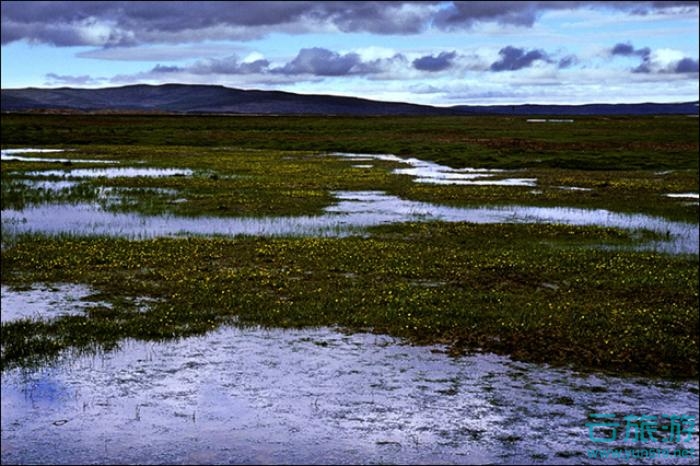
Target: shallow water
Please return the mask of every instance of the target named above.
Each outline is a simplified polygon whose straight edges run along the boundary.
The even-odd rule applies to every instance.
[[[64,152],[64,149],[46,149],[24,148],[20,148],[18,149],[6,149],[0,150],[0,161],[14,161],[37,162],[68,163],[101,163],[114,164],[119,163],[118,161],[104,160],[80,159],[56,158],[42,157],[28,157],[17,155],[15,154],[25,154],[36,153],[40,154],[45,153],[53,153]]]
[[[37,285],[29,289],[19,292],[10,290],[8,286],[2,284],[2,305],[0,309],[0,320],[4,323],[21,319],[41,320],[45,321],[68,315],[82,315],[85,308],[95,305],[97,303],[82,300],[94,293],[88,286],[77,284],[56,284],[54,285]],[[102,302],[103,307],[110,304]]]
[[[54,177],[59,177],[71,179],[86,178],[110,178],[126,177],[130,178],[137,177],[150,177],[154,178],[174,176],[191,176],[193,171],[189,169],[163,168],[146,168],[121,167],[117,168],[97,168],[77,169],[55,170],[47,170],[27,172],[26,175],[31,176]]]
[[[392,170],[393,174],[414,176],[414,182],[445,185],[506,186],[535,186],[538,181],[534,178],[502,178],[507,171],[499,169],[484,169],[466,168],[456,169],[429,161],[413,158],[402,158],[392,154],[369,154],[336,152],[329,155],[347,158],[356,161],[367,161],[376,160],[394,162],[411,166],[408,168],[399,168]]]
[[[247,235],[270,236],[298,235],[341,236],[357,233],[359,229],[382,224],[412,221],[440,220],[454,222],[493,223],[560,223],[574,225],[592,225],[636,230],[647,229],[666,236],[666,240],[645,244],[643,248],[674,253],[698,253],[698,226],[666,220],[641,214],[620,214],[601,209],[553,208],[518,206],[459,208],[406,200],[377,191],[335,192],[338,203],[327,208],[323,215],[286,217],[179,217],[171,215],[147,216],[135,213],[116,213],[106,211],[97,204],[86,203],[62,204],[45,204],[30,206],[20,211],[8,209],[2,211],[2,229],[4,234],[39,232],[52,234],[111,235],[141,238],[178,235]],[[413,176],[418,183],[524,186],[536,186],[535,178],[504,178],[505,170],[495,169],[453,168],[414,158],[403,158],[390,154],[333,153],[329,155],[358,161],[373,160],[396,162],[410,167],[394,169],[393,173]],[[60,177],[64,180],[27,180],[34,187],[53,191],[70,187],[71,180],[87,178],[190,176],[193,172],[189,169],[120,167],[100,169],[47,170],[26,173],[31,176]],[[3,152],[53,152],[57,149],[11,149]],[[561,189],[579,190],[584,188],[560,186]],[[688,196],[684,193],[670,196]]]
[[[5,209],[2,213],[2,230],[4,235],[32,232],[51,234],[109,235],[139,238],[179,235],[237,235],[282,236],[295,235],[342,236],[357,234],[359,229],[377,225],[411,221],[435,221],[485,223],[558,223],[572,225],[593,225],[633,230],[646,229],[665,235],[668,240],[644,244],[643,248],[675,253],[698,253],[698,226],[640,214],[622,214],[600,209],[563,208],[516,206],[469,208],[452,207],[407,200],[378,191],[336,192],[337,203],[325,209],[325,213],[317,216],[261,217],[183,217],[171,215],[149,216],[136,213],[118,213],[105,211],[97,204],[80,203],[74,204],[45,204],[28,207],[22,210]]]
[[[700,194],[696,193],[668,193],[670,194],[665,194],[666,197],[676,198],[687,199],[693,199],[697,200],[700,199]]]
[[[405,345],[393,338],[369,334],[346,335],[327,328],[295,331],[223,328],[204,336],[161,343],[125,341],[120,350],[98,355],[65,355],[54,365],[34,370],[9,370],[2,373],[2,463],[11,463],[268,464],[345,464],[350,463],[447,464],[522,463],[615,464],[619,461],[586,458],[590,449],[650,447],[624,439],[622,430],[614,444],[593,442],[586,424],[591,413],[614,413],[619,423],[627,415],[644,416],[683,415],[698,418],[698,383],[680,383],[579,374],[567,370],[522,363],[491,354],[449,358],[441,346],[421,347]],[[691,437],[663,447],[698,450],[697,427]],[[661,463],[693,464],[686,459]]]

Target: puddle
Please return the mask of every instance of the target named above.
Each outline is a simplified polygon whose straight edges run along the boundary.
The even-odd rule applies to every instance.
[[[82,315],[85,308],[98,304],[109,307],[108,303],[99,303],[84,301],[82,299],[94,293],[88,286],[76,284],[56,284],[49,286],[34,285],[31,289],[19,292],[10,290],[8,286],[2,285],[2,292],[1,321],[4,323],[25,318],[45,321],[68,315]]]
[[[436,176],[424,177],[425,176],[416,177],[415,182],[442,185],[459,185],[482,186],[522,186],[531,187],[536,186],[537,182],[536,178],[510,178],[494,180],[469,180],[470,175],[464,175],[458,178],[453,178],[460,175],[454,173],[452,178],[442,178],[440,174],[432,174]],[[393,173],[402,174],[413,174],[414,170],[409,169],[405,170],[397,170]],[[491,175],[478,175],[481,176],[493,176]]]
[[[46,170],[30,172],[26,172],[27,176],[53,177],[57,177],[73,179],[80,178],[110,178],[126,177],[130,178],[135,177],[150,177],[154,178],[176,176],[191,176],[193,171],[189,169],[163,168],[142,168],[120,167],[121,168],[87,169],[57,170]]]
[[[72,204],[42,204],[19,210],[7,209],[2,212],[2,235],[32,232],[48,234],[104,235],[143,238],[178,235],[345,236],[358,233],[359,229],[384,224],[413,221],[435,221],[484,223],[556,223],[572,225],[592,225],[632,230],[647,229],[664,235],[668,240],[645,244],[644,248],[673,253],[698,253],[698,226],[640,214],[622,214],[599,209],[561,208],[522,206],[511,206],[468,208],[452,207],[407,200],[378,191],[335,192],[338,203],[325,209],[325,214],[316,216],[276,217],[184,217],[171,215],[149,216],[136,213],[118,213],[105,211],[97,204],[80,203]]]
[[[128,340],[116,351],[94,355],[64,355],[52,366],[31,370],[14,369],[2,372],[2,463],[101,464],[465,464],[620,463],[587,457],[589,449],[641,447],[625,439],[621,430],[615,444],[592,442],[587,425],[591,413],[612,413],[623,426],[625,415],[654,416],[660,423],[663,415],[692,416],[698,420],[698,382],[680,383],[579,374],[571,371],[518,362],[491,354],[449,358],[440,346],[421,347],[406,345],[391,337],[361,333],[346,335],[327,328],[287,331],[279,330],[223,328],[203,336],[159,343]],[[698,450],[697,427],[692,428],[694,434],[666,447]],[[693,464],[670,460],[661,463]]]
[[[592,188],[588,188],[572,186],[558,186],[558,188],[562,190],[573,191],[592,191]]]
[[[468,168],[456,169],[435,163],[414,158],[405,159],[391,154],[372,154],[344,153],[336,152],[329,155],[349,158],[355,161],[369,161],[376,160],[394,162],[409,165],[411,168],[400,168],[392,170],[393,174],[414,176],[416,183],[424,183],[446,185],[502,186],[535,186],[538,181],[534,178],[500,178],[508,171],[497,169],[480,169]],[[371,167],[371,165],[360,165],[360,167]]]
[[[14,161],[37,162],[73,163],[100,163],[115,164],[119,161],[103,160],[78,159],[58,158],[36,157],[27,157],[14,154],[23,154],[36,153],[40,154],[47,153],[53,153],[64,152],[64,149],[45,149],[22,148],[18,149],[6,149],[0,150],[0,161]]]

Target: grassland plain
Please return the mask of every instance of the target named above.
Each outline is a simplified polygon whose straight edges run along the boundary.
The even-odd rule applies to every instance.
[[[401,336],[420,343],[447,342],[455,353],[478,349],[510,354],[520,359],[612,371],[676,377],[696,377],[698,348],[698,257],[599,247],[639,244],[639,233],[607,228],[533,224],[480,225],[464,223],[418,222],[373,227],[367,235],[342,238],[189,237],[140,240],[105,237],[22,235],[2,240],[2,283],[22,288],[37,282],[87,283],[99,292],[94,298],[112,303],[113,307],[95,306],[84,316],[67,316],[47,323],[25,320],[2,323],[2,367],[39,362],[68,347],[116,346],[122,338],[164,339],[204,332],[223,324],[293,327],[334,325]],[[692,223],[698,222],[698,204],[664,196],[668,193],[698,192],[698,119],[685,117],[584,117],[571,124],[532,124],[515,117],[362,118],[102,115],[6,115],[2,117],[2,147],[49,147],[73,149],[61,155],[69,158],[116,160],[120,165],[193,169],[189,177],[89,179],[71,187],[50,193],[19,182],[17,174],[56,168],[56,163],[2,162],[2,208],[17,208],[43,201],[99,200],[104,186],[121,190],[120,200],[104,207],[155,214],[241,216],[314,215],[332,203],[336,190],[380,190],[408,199],[459,206],[512,204],[603,208],[614,211],[639,212]],[[415,183],[411,177],[391,173],[395,162],[373,161],[371,170],[325,154],[334,151],[399,154],[459,167],[503,168],[539,181],[537,187],[428,185]],[[133,303],[136,297],[154,298],[147,313]]]

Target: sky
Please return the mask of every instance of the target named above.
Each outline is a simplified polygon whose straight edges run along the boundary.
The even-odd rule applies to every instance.
[[[172,83],[213,84],[242,89],[281,90],[306,94],[328,94],[435,105],[554,104],[679,102],[699,100],[699,2],[669,1],[620,2],[616,1],[279,1],[5,1],[0,2],[2,47],[1,88],[55,87],[101,88],[127,85]]]

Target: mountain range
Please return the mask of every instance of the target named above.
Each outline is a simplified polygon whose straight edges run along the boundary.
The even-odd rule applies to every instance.
[[[144,112],[190,114],[293,115],[340,115],[373,116],[407,115],[414,116],[441,115],[570,115],[625,115],[698,114],[698,102],[668,103],[559,105],[461,105],[449,107],[440,107],[397,102],[386,102],[359,98],[328,95],[308,95],[277,91],[245,90],[213,85],[164,84],[160,85],[134,85],[96,89],[65,88],[44,89],[40,88],[2,89],[0,105],[1,112],[91,112],[140,113]]]

